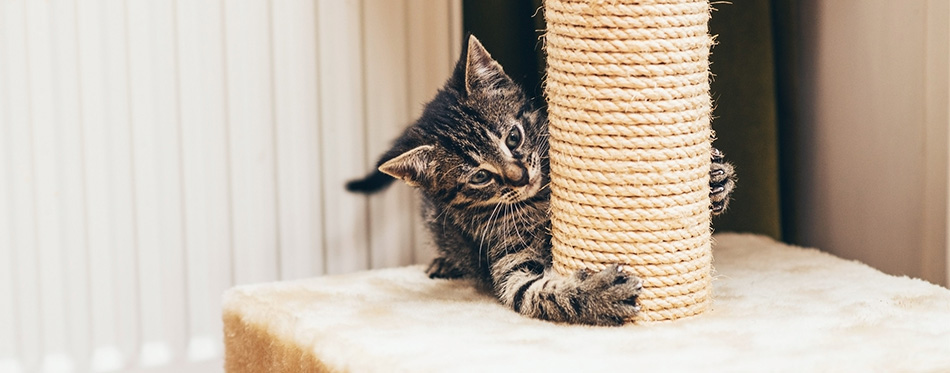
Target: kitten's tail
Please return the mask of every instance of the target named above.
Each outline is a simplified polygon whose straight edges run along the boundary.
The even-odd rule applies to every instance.
[[[377,170],[376,170],[363,178],[350,181],[346,184],[346,189],[351,192],[367,194],[372,194],[381,191],[390,185],[395,179],[391,176]]]

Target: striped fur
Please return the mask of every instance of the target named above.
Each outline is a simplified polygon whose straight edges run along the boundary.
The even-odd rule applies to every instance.
[[[474,37],[470,37],[465,52],[457,64],[453,75],[425,109],[421,117],[401,135],[379,161],[379,170],[346,186],[353,191],[370,193],[380,190],[397,177],[421,191],[424,218],[437,246],[439,255],[427,269],[432,278],[471,278],[513,310],[527,316],[551,321],[600,325],[618,325],[638,311],[636,300],[641,288],[640,281],[623,273],[617,265],[596,273],[580,271],[571,276],[562,276],[551,270],[551,239],[550,232],[546,114],[535,108],[522,89],[509,78]],[[732,169],[715,168],[717,184],[711,187],[724,208],[733,185]]]

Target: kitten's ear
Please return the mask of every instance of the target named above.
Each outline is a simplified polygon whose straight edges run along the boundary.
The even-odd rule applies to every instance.
[[[505,73],[501,65],[495,61],[474,35],[469,35],[468,46],[466,57],[465,76],[465,89],[467,94],[471,94],[481,89],[491,88],[501,83],[508,83],[512,81]]]
[[[412,149],[391,159],[379,166],[379,170],[384,173],[404,181],[411,186],[418,186],[422,175],[428,165],[431,156],[431,152],[434,147],[430,145],[424,145]]]

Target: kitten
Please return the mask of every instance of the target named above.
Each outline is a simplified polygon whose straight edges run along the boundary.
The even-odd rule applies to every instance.
[[[549,204],[548,132],[546,114],[533,106],[522,89],[509,78],[476,38],[471,36],[450,79],[425,108],[420,118],[402,134],[380,159],[377,170],[364,178],[347,183],[348,190],[367,194],[381,190],[397,178],[420,190],[424,218],[437,246],[438,256],[426,271],[431,278],[473,278],[484,289],[493,293],[504,305],[524,315],[549,321],[602,325],[620,325],[639,310],[636,300],[641,288],[640,280],[623,272],[617,264],[599,272],[578,271],[571,276],[562,276],[552,270]],[[726,208],[734,183],[733,168],[723,161],[720,151],[714,149],[711,182],[712,211],[719,214]]]

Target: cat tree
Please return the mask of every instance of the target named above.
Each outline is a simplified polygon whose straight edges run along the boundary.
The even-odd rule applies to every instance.
[[[223,294],[225,365],[228,372],[393,371],[432,372],[461,371],[597,371],[636,366],[640,370],[681,371],[817,371],[950,371],[950,313],[950,290],[921,281],[885,275],[864,265],[813,250],[787,246],[764,237],[729,234],[717,236],[718,273],[716,308],[701,318],[654,327],[599,328],[550,323],[520,316],[466,282],[430,280],[418,266],[236,287]],[[549,104],[551,120],[552,203],[556,269],[564,273],[620,262],[645,281],[640,321],[670,320],[701,313],[710,304],[710,245],[708,179],[710,156],[708,74],[708,2],[693,0],[546,0]]]
[[[708,57],[712,41],[707,28],[710,11],[708,0],[609,0],[595,1],[545,0],[548,103],[549,107],[554,269],[566,275],[580,269],[600,270],[612,263],[622,263],[627,271],[643,279],[645,289],[639,299],[642,309],[635,321],[672,320],[699,314],[709,306],[711,287],[711,244],[709,182],[711,141]]]

